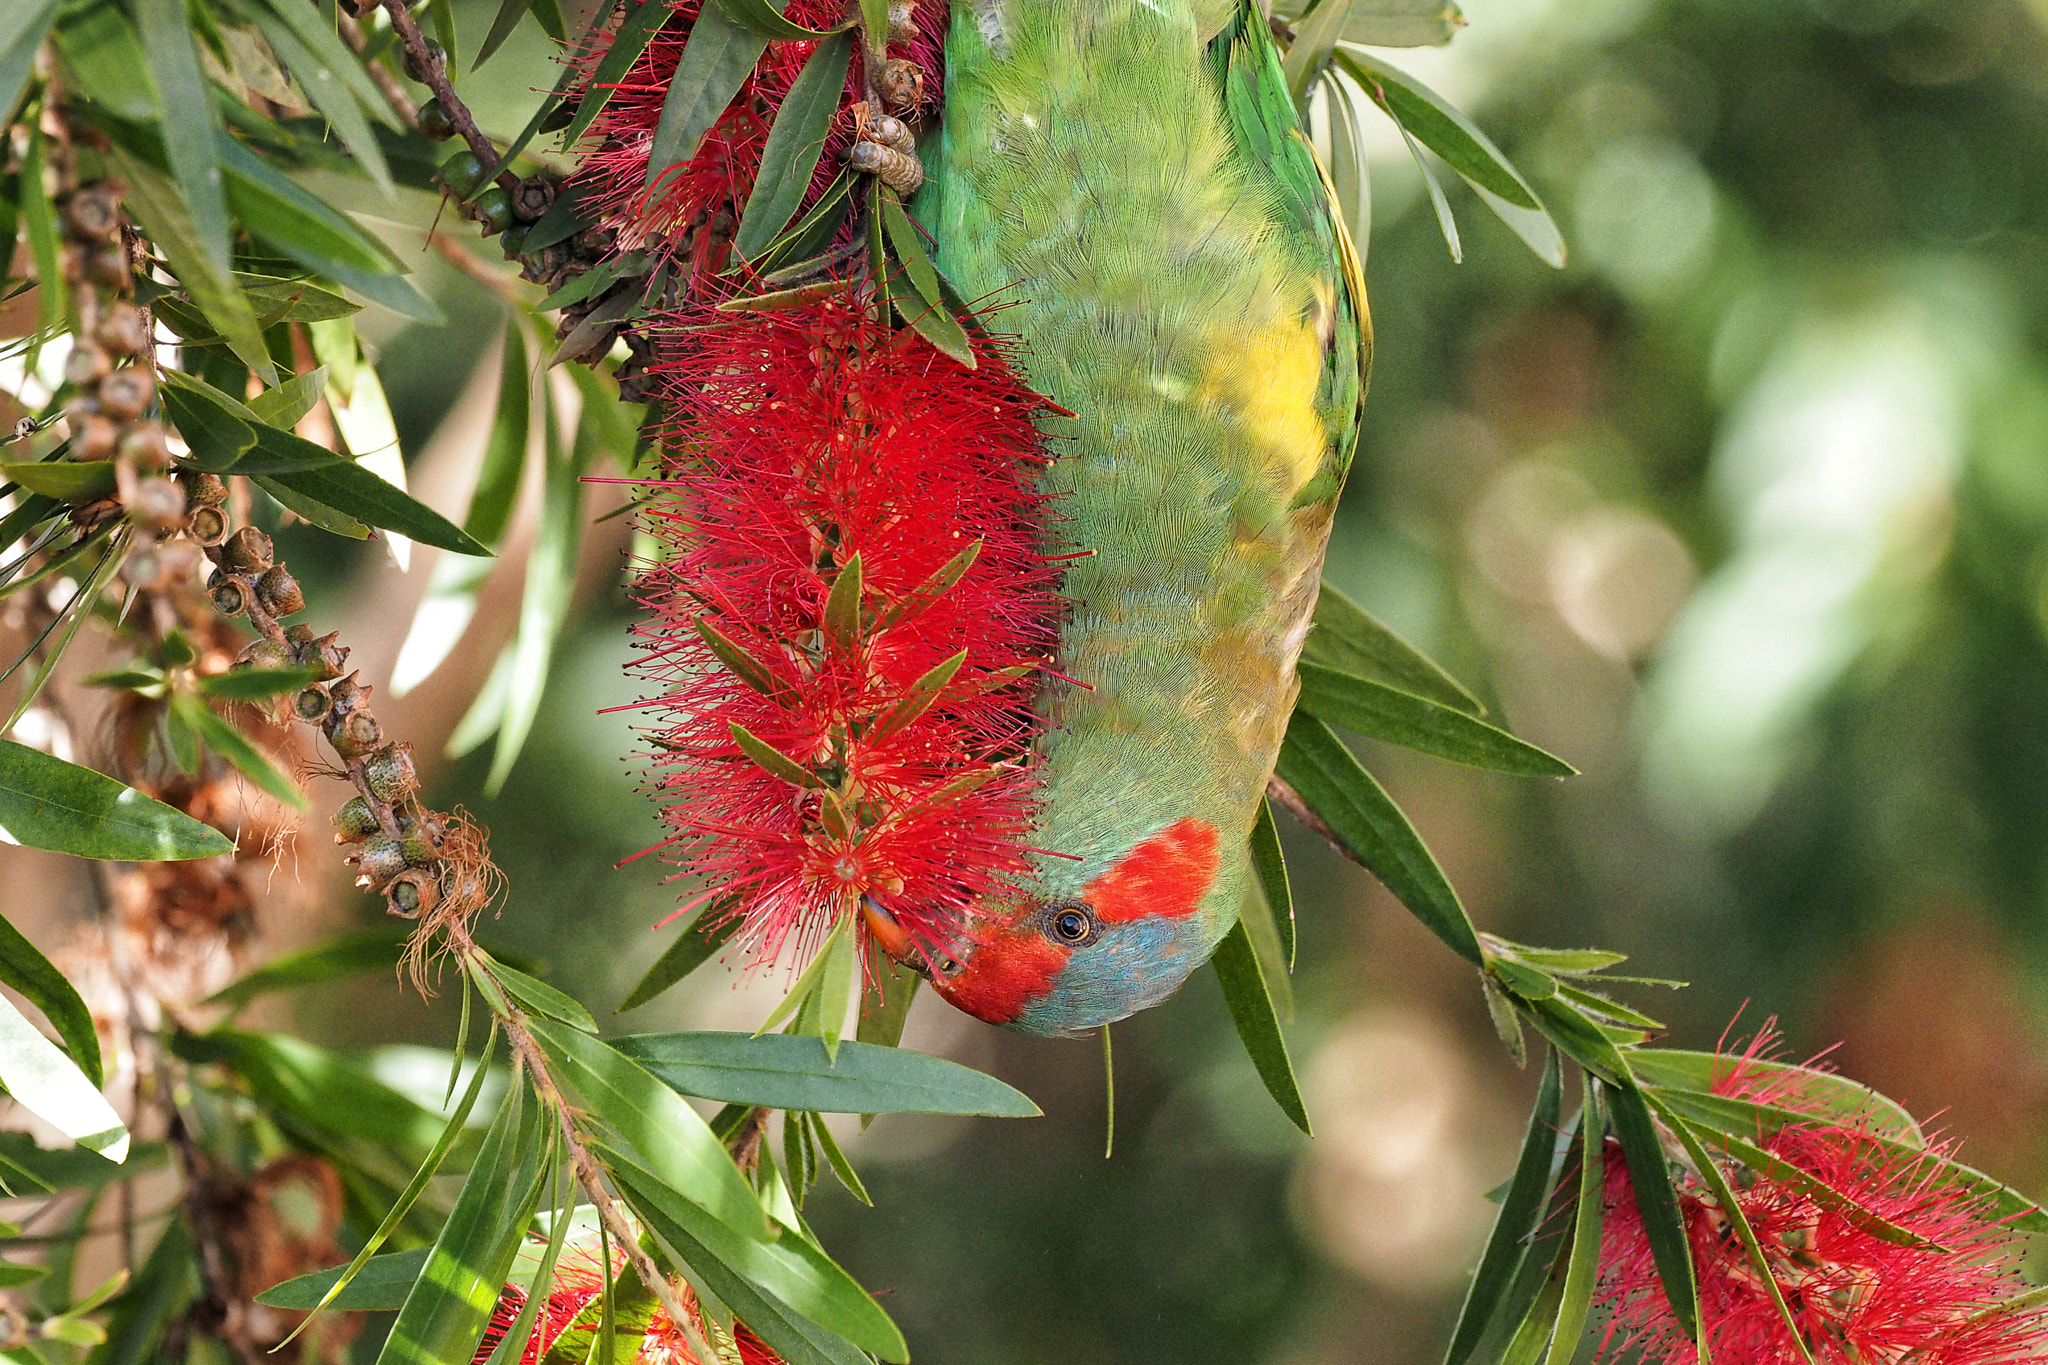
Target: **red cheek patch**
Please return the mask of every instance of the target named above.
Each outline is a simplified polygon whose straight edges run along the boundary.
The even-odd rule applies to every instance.
[[[965,1012],[991,1023],[1002,1025],[1014,1020],[1030,1000],[1051,990],[1053,978],[1064,968],[1071,953],[1033,930],[1007,930],[972,954],[962,972],[952,979],[938,978],[934,985],[941,996]]]
[[[1181,919],[1195,911],[1210,888],[1219,866],[1217,829],[1208,824],[1187,816],[1136,846],[1121,862],[1088,884],[1083,895],[1101,921],[1116,923],[1152,916]]]

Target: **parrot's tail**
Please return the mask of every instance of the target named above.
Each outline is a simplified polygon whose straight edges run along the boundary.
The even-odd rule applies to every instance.
[[[927,954],[945,951],[983,900],[1025,874],[1033,807],[1031,691],[1057,646],[1059,565],[1041,550],[1043,440],[1033,421],[1047,406],[1015,377],[1000,346],[983,342],[971,371],[907,330],[891,331],[850,287],[820,292],[798,307],[736,314],[701,306],[657,326],[655,379],[674,419],[647,523],[672,551],[643,577],[640,675],[660,689],[650,700],[648,783],[674,836],[664,846],[681,872],[722,894],[719,915],[736,919],[756,961],[807,948],[871,899]]]

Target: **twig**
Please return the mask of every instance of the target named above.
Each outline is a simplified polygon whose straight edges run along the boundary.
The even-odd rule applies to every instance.
[[[466,105],[455,92],[446,72],[445,60],[434,55],[402,0],[380,0],[401,42],[448,117],[451,125],[486,168],[498,160],[498,151],[480,128]],[[509,192],[516,188],[518,182],[508,169],[500,172],[495,181]]]
[[[1372,872],[1370,866],[1344,843],[1321,817],[1315,813],[1290,785],[1276,776],[1269,779],[1266,790],[1267,797],[1284,808],[1301,823],[1329,844],[1332,849],[1347,860]]]
[[[417,125],[418,106],[398,78],[381,63],[370,61],[364,63],[367,74],[396,114],[408,125]],[[368,41],[356,19],[347,8],[337,6],[338,31],[353,51],[360,57]]]
[[[430,237],[431,244],[449,264],[483,285],[517,308],[526,308],[530,301],[513,277],[502,271],[494,269],[463,244],[446,234],[435,232]]]
[[[605,1185],[599,1167],[580,1138],[567,1103],[551,1077],[545,1055],[525,1024],[524,1015],[515,1008],[502,1021],[514,1050],[526,1068],[542,1100],[556,1110],[564,1142],[571,1156],[578,1180],[590,1198],[606,1228],[624,1250],[642,1284],[653,1293],[679,1331],[683,1333],[697,1359],[708,1362],[720,1358],[700,1330],[693,1312],[683,1305],[672,1284],[641,1245],[638,1234],[617,1207],[617,1203]],[[459,953],[475,948],[465,928],[458,926],[449,931]]]

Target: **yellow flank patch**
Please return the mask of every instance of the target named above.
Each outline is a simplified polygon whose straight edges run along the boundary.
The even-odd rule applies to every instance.
[[[1205,371],[1197,395],[1203,403],[1237,416],[1259,462],[1276,483],[1283,507],[1321,470],[1328,449],[1328,432],[1315,403],[1324,362],[1322,341],[1313,319],[1299,322],[1278,314],[1253,330],[1212,333],[1209,353],[1215,357]]]

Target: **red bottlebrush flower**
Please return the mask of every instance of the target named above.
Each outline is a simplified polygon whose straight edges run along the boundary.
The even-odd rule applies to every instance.
[[[597,1302],[603,1289],[599,1266],[592,1253],[571,1251],[558,1263],[544,1304],[518,1365],[535,1365],[566,1336],[576,1334],[564,1354],[586,1358],[590,1336],[599,1327]],[[645,1324],[638,1349],[631,1358],[631,1365],[722,1365],[718,1360],[701,1360],[664,1309],[655,1307]],[[471,1364],[486,1365],[523,1310],[528,1297],[518,1287],[508,1285],[502,1292]],[[784,1365],[783,1358],[742,1323],[736,1323],[731,1337],[743,1365]],[[697,1313],[694,1325],[700,1335],[710,1339],[714,1331],[698,1309],[694,1292],[686,1281],[677,1278],[671,1285],[683,1307]],[[625,1261],[622,1255],[615,1273],[623,1273]]]
[[[1952,1154],[1952,1144],[1936,1143],[1922,1157],[1906,1157],[1880,1139],[1898,1135],[1821,1111],[1803,1094],[1799,1071],[1757,1065],[1776,1038],[1768,1026],[1712,1088],[1717,1095],[1809,1113],[1810,1117],[1750,1140],[1878,1216],[1940,1248],[1899,1245],[1794,1187],[1716,1151],[1711,1135],[1702,1136],[1757,1238],[1806,1345],[1819,1365],[2014,1365],[2048,1355],[2048,1313],[2038,1309],[2007,1313],[1986,1311],[2023,1290],[2013,1263],[2011,1229],[1974,1193],[1940,1174],[1935,1162]],[[1666,1147],[1696,1267],[1703,1332],[1713,1360],[1739,1365],[1794,1365],[1802,1356],[1730,1221],[1676,1140]],[[1677,1365],[1697,1358],[1664,1296],[1622,1153],[1610,1143],[1605,1155],[1605,1217],[1598,1299],[1611,1313],[1607,1343],[1634,1347],[1644,1361]]]
[[[771,41],[735,98],[688,161],[665,168],[651,189],[647,184],[651,145],[666,95],[703,0],[671,0],[673,14],[620,81],[586,137],[587,150],[575,180],[596,198],[600,225],[613,231],[621,249],[653,251],[688,261],[699,276],[723,269],[729,244],[751,191],[774,116],[817,43]],[[912,63],[926,92],[940,90],[943,40],[949,11],[945,0],[914,0],[915,34],[889,48],[893,58]],[[858,60],[851,65],[841,107],[800,210],[807,210],[835,175],[854,136],[852,106],[861,100]],[[845,15],[842,0],[791,0],[785,13],[792,21],[818,29],[832,25]],[[580,60],[592,72],[604,52],[598,47]]]
[[[872,897],[926,954],[944,950],[982,902],[1028,870],[1023,840],[1032,826],[1030,675],[1048,662],[1058,639],[1058,567],[1040,552],[1042,440],[1033,421],[1047,406],[1012,374],[999,348],[984,345],[977,370],[965,369],[908,331],[892,332],[845,292],[794,309],[729,315],[705,309],[656,327],[657,374],[675,423],[667,441],[669,481],[653,500],[648,521],[675,553],[643,578],[640,674],[663,689],[641,706],[655,714],[649,784],[676,836],[667,844],[682,871],[727,897],[758,962],[776,957],[793,936],[801,950]],[[826,603],[857,557],[861,574],[859,622],[828,621]]]

